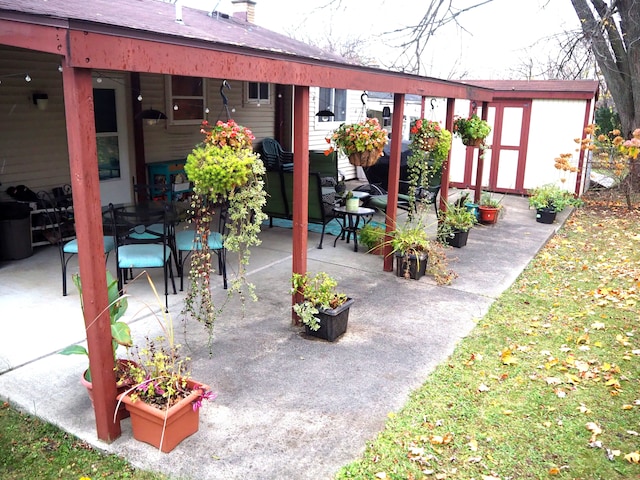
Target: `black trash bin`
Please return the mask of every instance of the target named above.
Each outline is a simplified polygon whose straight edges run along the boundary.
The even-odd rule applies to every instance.
[[[33,254],[33,250],[31,240],[31,234],[30,207],[28,203],[14,202],[0,202],[0,260],[17,260],[29,257]]]

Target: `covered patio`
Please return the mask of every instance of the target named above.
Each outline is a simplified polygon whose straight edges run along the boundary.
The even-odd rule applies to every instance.
[[[0,395],[18,407],[57,425],[101,449],[121,455],[138,467],[160,471],[177,478],[246,479],[283,478],[315,479],[330,478],[340,467],[362,453],[365,443],[383,428],[387,414],[403,406],[409,394],[452,352],[458,340],[467,335],[501,292],[505,290],[567,217],[567,210],[553,226],[537,223],[525,197],[506,196],[504,217],[495,225],[474,227],[466,248],[448,250],[452,268],[461,276],[450,286],[438,287],[429,276],[412,282],[381,270],[382,259],[339,241],[336,247],[314,248],[320,234],[309,233],[308,264],[311,271],[325,271],[337,278],[342,288],[356,299],[345,336],[333,344],[305,336],[301,327],[290,325],[289,281],[293,251],[293,230],[274,227],[262,229],[262,245],[254,250],[247,278],[256,285],[259,302],[248,302],[243,314],[240,304],[231,301],[216,324],[213,354],[210,358],[206,332],[201,324],[187,324],[185,336],[179,313],[182,295],[168,296],[178,337],[192,358],[192,376],[212,386],[218,398],[201,409],[200,431],[184,441],[169,455],[132,439],[129,419],[122,422],[122,436],[110,444],[99,441],[94,426],[94,411],[79,378],[86,367],[86,358],[57,355],[58,349],[85,338],[78,295],[72,288],[68,297],[61,297],[57,254],[51,247],[40,247],[32,258],[5,264],[0,268],[0,297],[4,335],[0,341],[1,360]],[[126,321],[131,325],[136,341],[161,332],[157,320],[147,307],[160,308],[144,281],[136,281],[126,289],[131,295]],[[214,278],[215,293],[220,301],[226,295]],[[162,278],[152,273],[156,283]],[[106,265],[113,271],[112,259]]]
[[[287,42],[249,24],[238,27],[232,19],[217,18],[219,28],[211,29],[214,19],[204,14],[188,16],[170,4],[147,1],[139,3],[99,1],[92,4],[91,13],[85,13],[84,3],[76,0],[51,3],[23,0],[17,4],[0,0],[0,45],[45,53],[59,57],[62,78],[68,152],[76,229],[79,247],[79,268],[83,281],[85,301],[84,318],[87,332],[94,381],[96,426],[99,438],[110,442],[119,436],[121,427],[110,419],[115,403],[115,376],[107,360],[112,356],[108,317],[104,309],[107,304],[100,215],[100,190],[94,110],[93,71],[130,72],[133,84],[140,72],[237,80],[248,80],[291,86],[294,163],[294,204],[305,205],[308,192],[309,121],[310,115],[309,86],[316,85],[355,90],[394,90],[394,110],[393,129],[400,132],[405,94],[431,95],[448,98],[446,127],[451,129],[455,98],[466,98],[485,103],[493,98],[490,90],[459,83],[359,66],[335,57],[328,58],[296,42]],[[293,238],[291,254],[291,269],[278,277],[278,281],[288,283],[290,271],[303,273],[308,270],[307,235],[307,210],[301,207],[293,212]],[[401,143],[397,140],[391,143],[390,192],[388,230],[394,228]],[[141,119],[137,116],[131,130],[134,137],[140,138]],[[386,257],[383,269],[392,270],[391,257]],[[138,142],[135,155],[145,158]],[[152,9],[158,16],[146,15]],[[447,186],[446,171],[442,181]],[[442,195],[446,201],[446,187]]]

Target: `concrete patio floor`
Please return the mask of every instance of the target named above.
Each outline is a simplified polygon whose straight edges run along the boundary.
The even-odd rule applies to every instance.
[[[350,313],[347,333],[334,344],[306,337],[301,328],[290,325],[291,229],[264,228],[261,247],[254,248],[247,278],[255,284],[259,302],[246,302],[244,313],[237,299],[230,300],[215,326],[211,357],[204,326],[183,322],[180,313],[184,294],[169,295],[170,308],[178,337],[193,360],[192,377],[211,386],[219,397],[201,409],[199,432],[183,441],[172,453],[164,454],[132,438],[129,419],[122,422],[122,437],[107,445],[96,438],[93,409],[79,380],[87,359],[57,355],[56,351],[85,337],[78,295],[71,284],[68,297],[62,297],[59,259],[53,247],[36,248],[33,256],[20,261],[0,263],[0,396],[22,410],[33,413],[105,451],[123,456],[137,467],[159,471],[178,479],[328,479],[363,452],[366,443],[383,428],[387,414],[402,407],[411,391],[421,385],[436,365],[445,360],[501,293],[510,286],[532,258],[568,217],[565,211],[554,225],[537,224],[525,198],[508,196],[502,201],[506,212],[496,225],[473,228],[466,248],[448,250],[451,266],[460,276],[449,286],[437,286],[430,276],[417,281],[403,279],[382,270],[382,257],[354,251],[352,246],[327,235],[323,249],[316,249],[320,234],[309,233],[308,271],[326,271],[338,279],[341,289],[357,300]],[[157,319],[148,307],[159,308],[144,280],[129,285],[130,305],[126,318],[138,343],[161,332]],[[214,293],[219,302],[226,298],[220,282]],[[157,286],[162,286],[161,272],[149,271]],[[435,235],[435,217],[430,210],[431,226]],[[230,272],[235,271],[235,261],[229,258]],[[77,261],[71,260],[70,271],[77,269]],[[115,273],[113,257],[107,267]]]

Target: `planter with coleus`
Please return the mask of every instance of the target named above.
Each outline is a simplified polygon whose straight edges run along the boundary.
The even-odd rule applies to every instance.
[[[469,146],[479,146],[490,133],[491,132],[491,128],[488,122],[474,114],[467,118],[461,117],[457,117],[454,119],[453,130],[454,134],[462,139],[463,144]]]
[[[340,151],[348,157],[350,162],[356,166],[368,167],[374,165],[383,153],[383,149],[388,141],[387,131],[381,127],[377,118],[369,118],[364,121],[352,124],[342,124],[325,140],[332,146],[324,153],[328,155],[335,150]]]
[[[294,305],[293,309],[305,327],[306,333],[312,336],[333,342],[346,332],[348,320],[349,310],[355,300],[345,294],[337,292],[337,281],[325,272],[320,272],[315,275],[308,274],[293,274],[292,279],[292,295],[297,293],[303,296],[303,301]]]
[[[448,157],[451,146],[452,136],[451,132],[441,127],[439,123],[426,119],[417,119],[412,124],[410,129],[411,139],[410,147],[411,153],[407,161],[409,178],[409,216],[412,218],[418,190],[421,188],[425,189],[432,185],[440,184],[443,166]]]
[[[497,223],[500,214],[502,210],[501,202],[502,198],[498,199],[493,197],[491,193],[487,192],[482,192],[478,207],[479,215],[479,221],[484,224],[493,224]]]
[[[214,322],[220,310],[214,303],[211,294],[210,280],[213,269],[212,260],[213,256],[208,243],[213,218],[218,214],[226,216],[224,248],[228,251],[237,253],[239,266],[237,276],[231,283],[230,291],[240,294],[242,301],[247,295],[255,300],[254,286],[246,281],[245,272],[250,256],[250,248],[260,244],[259,234],[262,222],[267,218],[262,210],[266,203],[263,177],[265,170],[263,162],[252,149],[253,133],[248,129],[230,120],[226,122],[218,121],[213,127],[204,121],[201,131],[205,136],[204,141],[193,149],[185,164],[185,171],[193,187],[188,221],[193,223],[197,248],[192,254],[189,275],[189,288],[185,301],[184,313],[205,325],[209,332],[209,345],[211,346]]]

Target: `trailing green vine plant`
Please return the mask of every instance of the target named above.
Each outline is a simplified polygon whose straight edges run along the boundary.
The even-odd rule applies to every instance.
[[[231,282],[227,298],[236,293],[240,296],[243,306],[247,297],[256,300],[254,284],[247,282],[245,274],[250,257],[250,248],[261,243],[258,236],[262,222],[267,218],[262,210],[266,202],[263,177],[265,170],[263,162],[252,148],[253,134],[250,130],[231,121],[225,122],[218,121],[212,128],[205,120],[200,131],[205,135],[203,142],[194,148],[185,165],[185,171],[193,186],[188,220],[194,224],[196,237],[200,248],[192,252],[189,276],[189,288],[185,302],[184,314],[204,324],[209,332],[209,344],[211,348],[215,320],[225,305],[216,306],[211,295],[210,277],[213,271],[212,254],[209,245],[212,224],[217,215],[224,215],[224,245],[226,250],[238,254],[239,273]]]
[[[418,119],[412,123],[410,131],[411,135],[410,151],[412,152],[408,159],[408,174],[409,186],[408,190],[409,202],[409,218],[412,218],[416,201],[420,195],[420,191],[426,188],[440,176],[451,146],[452,138],[452,133],[441,127],[438,122],[425,119]]]

